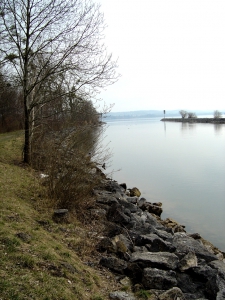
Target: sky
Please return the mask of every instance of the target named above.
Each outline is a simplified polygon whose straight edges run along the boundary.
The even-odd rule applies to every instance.
[[[107,27],[105,31],[105,44],[109,53],[113,53],[113,58],[118,60],[118,71],[121,75],[118,81],[104,90],[100,95],[102,102],[107,105],[114,104],[112,111],[155,110],[171,110],[176,109],[195,110],[220,110],[225,112],[225,0],[99,0]]]

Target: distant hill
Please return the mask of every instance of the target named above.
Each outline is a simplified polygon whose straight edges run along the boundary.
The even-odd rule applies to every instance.
[[[111,112],[103,116],[106,121],[108,120],[119,119],[124,119],[143,118],[163,118],[164,116],[163,110],[140,110],[139,111],[135,111],[115,112]],[[193,112],[198,116],[208,115],[213,117],[213,111],[205,110],[193,110],[190,112]],[[179,110],[167,110],[165,116],[168,117],[180,117]]]

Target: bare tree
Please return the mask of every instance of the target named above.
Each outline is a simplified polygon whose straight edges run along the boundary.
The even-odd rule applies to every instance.
[[[192,112],[188,112],[188,118],[197,118],[197,115],[196,114]]]
[[[184,110],[180,110],[179,112],[182,118],[186,118],[188,114],[188,112]]]
[[[103,16],[100,12],[99,5],[94,4],[91,0],[1,0],[0,7],[0,64],[8,68],[8,71],[17,77],[19,83],[22,87],[23,94],[24,116],[25,139],[24,152],[24,162],[29,163],[31,158],[30,151],[35,115],[45,104],[51,102],[54,106],[54,100],[59,98],[59,95],[52,94],[52,86],[63,86],[63,80],[70,77],[71,80],[69,89],[57,89],[65,95],[73,89],[80,98],[84,98],[89,100],[97,94],[100,88],[113,83],[116,79],[115,69],[117,64],[112,59],[111,55],[108,55],[102,42],[104,26]],[[48,89],[45,83],[48,82]]]
[[[220,111],[216,110],[214,112],[214,117],[215,119],[222,118],[222,113]]]

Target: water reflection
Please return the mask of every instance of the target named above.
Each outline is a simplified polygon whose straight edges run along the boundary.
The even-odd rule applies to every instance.
[[[195,128],[196,130],[196,123],[182,122],[181,123],[181,130],[184,134],[185,131],[192,130],[192,132]]]
[[[224,126],[224,124],[214,124],[214,130],[216,135],[220,135],[222,132],[222,130]]]

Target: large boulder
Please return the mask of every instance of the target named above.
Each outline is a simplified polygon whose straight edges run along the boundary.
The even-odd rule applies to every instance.
[[[106,190],[113,193],[117,193],[117,192],[122,194],[126,192],[125,191],[124,187],[122,187],[122,186],[118,184],[118,182],[110,180],[105,187]]]
[[[102,195],[98,196],[97,200],[95,201],[98,203],[106,205],[111,205],[119,202],[117,200],[114,196],[105,194],[106,195]]]
[[[138,208],[136,205],[124,199],[118,199],[119,204],[123,206],[125,208],[129,210],[130,210],[131,213],[133,213],[137,212]]]
[[[137,203],[138,207],[142,207],[147,201],[145,198],[141,198],[137,200]]]
[[[126,275],[130,277],[128,278],[131,278],[132,282],[135,283],[140,283],[140,281],[142,277],[143,269],[138,265],[140,264],[133,262],[135,263],[129,262],[128,261],[127,268],[125,271]]]
[[[117,251],[120,252],[125,252],[132,251],[133,249],[133,244],[129,238],[123,234],[120,234],[116,236],[112,239],[117,246]]]
[[[177,285],[176,274],[175,272],[170,270],[168,271],[162,270],[155,268],[145,268],[143,271],[142,283],[145,288],[149,289],[153,289],[166,290],[171,288]]]
[[[98,251],[103,252],[107,251],[107,253],[116,253],[117,251],[117,246],[115,242],[110,238],[109,237],[105,237],[98,243],[97,247]]]
[[[137,299],[134,295],[134,294],[122,291],[114,291],[116,292],[112,292],[109,294],[109,298],[113,300],[137,300]]]
[[[215,276],[208,281],[206,285],[206,290],[208,298],[214,300],[224,300],[225,298],[225,280],[218,275],[216,276]]]
[[[173,270],[176,269],[179,261],[178,257],[175,254],[166,252],[155,252],[157,253],[151,252],[136,252],[132,253],[130,261],[133,262],[137,262],[140,266],[157,267],[155,268],[169,269]]]
[[[159,237],[155,234],[150,234],[146,235],[140,235],[136,238],[135,243],[135,245],[140,246],[146,246],[149,251],[152,252],[171,252],[175,251],[175,247],[170,243],[165,241]]]
[[[107,213],[107,219],[112,222],[122,225],[129,224],[130,220],[130,217],[125,214],[125,210],[124,207],[118,204],[113,204],[110,208]]]
[[[219,260],[216,260],[211,262],[210,261],[209,266],[212,268],[217,270],[219,275],[224,279],[225,279],[225,263]]]
[[[184,299],[184,296],[181,290],[177,287],[172,287],[174,288],[170,289],[167,291],[163,293],[159,296],[159,300],[169,300],[180,299]]]
[[[130,196],[133,197],[140,197],[141,195],[141,193],[138,188],[134,187],[135,188],[129,189],[130,193]]]
[[[207,262],[213,261],[214,260],[218,260],[217,256],[209,252],[201,243],[194,239],[184,233],[176,233],[173,238],[172,244],[176,247],[176,251],[175,253],[180,257],[182,257],[189,253],[191,251],[193,251],[197,257],[198,258],[203,259]]]
[[[156,229],[152,232],[154,233],[158,236],[164,240],[172,240],[173,237],[173,233],[166,231],[166,228],[164,231],[164,227],[163,229]]]
[[[150,213],[146,211],[144,211],[143,214],[146,215],[147,219],[146,217],[146,223],[150,224],[151,225],[158,230],[163,230],[166,228],[160,223],[159,223],[155,216],[154,216]]]
[[[196,267],[197,267],[198,263],[197,257],[196,257],[195,253],[190,251],[190,252],[181,259],[178,266],[181,271],[185,271],[191,268]]]
[[[187,274],[185,272],[179,273],[181,272],[177,272],[176,276],[177,280],[177,287],[179,287],[185,295],[186,296],[185,299],[197,299],[204,298],[204,294],[205,284],[191,277]]]
[[[185,226],[180,224],[173,219],[172,218],[168,218],[163,221],[161,223],[168,228],[170,228],[174,231],[172,232],[186,232],[184,228],[185,228]]]
[[[125,269],[127,268],[127,263],[125,261],[115,257],[102,257],[99,263],[103,266],[109,269],[118,273],[123,274]]]
[[[161,206],[159,205],[162,203],[157,203],[153,204],[149,202],[144,202],[141,204],[139,204],[139,207],[144,211],[148,211],[150,213],[155,214],[155,215],[160,217],[163,210]]]

